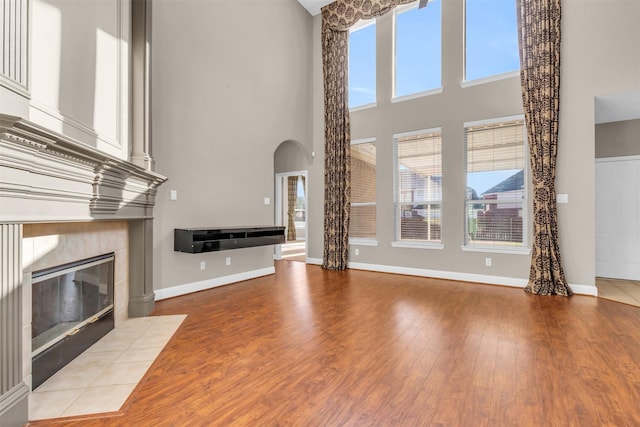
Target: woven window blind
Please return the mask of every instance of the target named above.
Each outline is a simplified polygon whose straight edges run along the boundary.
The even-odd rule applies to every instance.
[[[524,228],[527,204],[526,197],[526,170],[525,131],[523,119],[506,121],[465,127],[467,186],[466,219],[466,245],[524,246],[526,235]]]
[[[351,205],[350,228],[350,237],[355,238],[376,239],[376,148],[375,141],[371,142],[353,143],[351,147]]]
[[[395,196],[396,204],[396,240],[415,240],[441,242],[442,171],[442,145],[440,128],[422,131],[396,135],[394,139],[395,156],[394,169],[396,192]]]

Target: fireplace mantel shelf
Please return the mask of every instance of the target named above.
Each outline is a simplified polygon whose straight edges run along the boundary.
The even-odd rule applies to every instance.
[[[51,131],[21,118],[0,114],[0,201],[2,208],[0,212],[0,223],[23,223],[53,221],[77,221],[115,219],[151,218],[157,189],[167,178],[152,171],[146,170],[130,162],[117,158],[78,141]]]

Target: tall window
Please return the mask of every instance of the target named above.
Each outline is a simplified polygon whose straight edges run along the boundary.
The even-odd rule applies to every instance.
[[[376,151],[375,138],[366,139],[353,141],[351,147],[351,206],[350,229],[350,238],[375,240],[376,236]]]
[[[366,21],[361,21],[351,28],[349,38],[349,65],[348,69],[349,77],[349,90],[348,94],[349,100],[349,108],[352,108],[374,103],[376,102],[376,20],[368,20]]]
[[[414,3],[406,7],[399,7],[395,9],[395,68],[394,97],[400,97],[419,93],[439,88],[441,87],[441,0],[431,0],[426,8],[418,9],[418,2]]]
[[[437,242],[441,241],[442,172],[442,157],[441,128],[433,129],[394,135],[395,166],[394,164],[395,185],[396,241],[418,241]]]
[[[519,70],[519,63],[517,25],[516,0],[465,0],[465,81],[474,80]]]
[[[466,246],[489,246],[520,247],[526,246],[526,234],[525,230],[527,205],[527,193],[526,189],[527,177],[524,122],[521,117],[504,119],[499,121],[470,123],[465,125],[466,159]]]

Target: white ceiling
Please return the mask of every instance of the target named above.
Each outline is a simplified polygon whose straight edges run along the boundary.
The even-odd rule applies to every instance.
[[[297,0],[310,14],[314,16],[320,14],[322,7],[330,3],[335,0]]]

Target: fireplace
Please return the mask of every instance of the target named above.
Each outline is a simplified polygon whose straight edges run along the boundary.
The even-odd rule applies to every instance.
[[[32,277],[32,376],[34,389],[114,328],[114,252],[103,255],[33,272]]]
[[[29,393],[51,373],[37,373],[39,361],[58,348],[61,342],[81,338],[89,327],[104,326],[107,331],[130,317],[146,316],[153,309],[154,297],[152,278],[153,210],[157,188],[167,179],[163,176],[20,117],[0,114],[0,271],[0,409],[0,425],[23,425],[27,419]],[[42,270],[53,272],[53,268],[91,257],[114,252],[115,256],[112,268],[112,291],[105,290],[102,281],[97,288],[72,282],[89,279],[73,279],[60,287],[78,288],[70,296],[60,297],[62,301],[72,300],[83,294],[95,296],[93,303],[81,304],[56,320],[32,319],[34,294],[46,293],[31,282],[44,281]],[[58,331],[62,324],[76,324],[69,332]],[[87,314],[88,305],[98,307],[96,314]],[[79,313],[77,318],[70,315]]]

